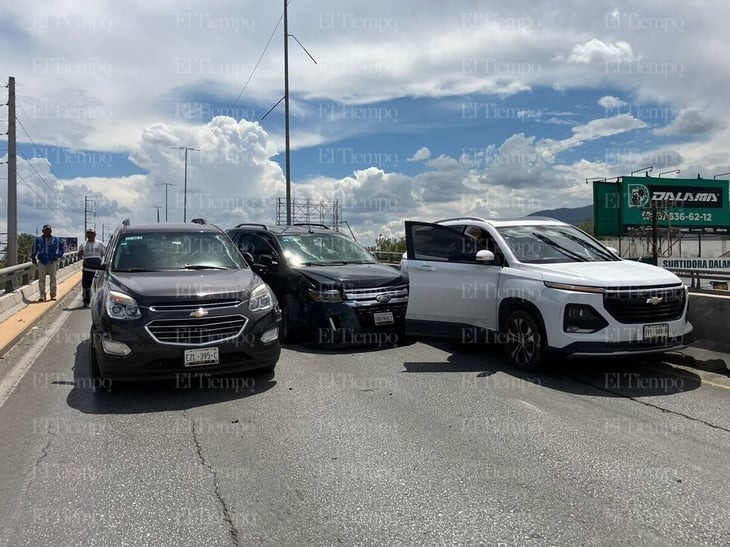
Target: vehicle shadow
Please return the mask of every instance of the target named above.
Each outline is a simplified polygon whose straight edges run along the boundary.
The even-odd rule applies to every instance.
[[[73,382],[64,381],[54,382],[61,384],[73,384],[73,388],[67,397],[67,405],[85,414],[136,414],[190,409],[234,400],[238,400],[265,392],[276,385],[273,373],[258,373],[254,371],[237,376],[208,377],[204,376],[189,375],[173,380],[132,383],[118,382],[112,383],[110,389],[105,389],[106,381],[101,384],[102,389],[94,391],[94,382],[89,375],[88,350],[88,339],[78,344],[73,370]]]
[[[376,352],[397,347],[402,347],[414,344],[417,340],[405,338],[396,338],[392,343],[388,342],[337,344],[318,344],[313,342],[299,343],[289,343],[282,345],[287,349],[302,353],[318,355],[323,354],[337,355],[341,354],[364,353]]]
[[[544,371],[532,373],[522,371],[509,365],[500,346],[487,344],[457,344],[439,341],[422,341],[427,344],[452,354],[442,363],[404,362],[405,373],[466,372],[475,372],[475,379],[488,377],[498,373],[503,373],[538,386],[580,395],[611,397],[643,397],[672,395],[695,390],[701,385],[701,378],[693,372],[675,367],[655,357],[641,359],[637,356],[629,359],[605,358],[597,359],[555,360],[547,365]]]

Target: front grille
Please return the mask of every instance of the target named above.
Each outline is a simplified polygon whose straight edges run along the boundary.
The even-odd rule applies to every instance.
[[[244,316],[235,315],[231,316],[196,318],[163,319],[151,321],[146,327],[149,332],[159,343],[175,345],[204,345],[234,338],[244,330],[247,320]]]
[[[358,289],[345,289],[345,298],[347,303],[353,307],[370,306],[382,304],[407,302],[408,296],[408,284],[403,285]]]
[[[364,308],[356,308],[355,311],[361,326],[361,328],[367,329],[387,327],[392,327],[392,325],[376,325],[373,316],[376,313],[390,312],[393,314],[394,322],[397,325],[404,320],[407,306],[404,304],[400,305],[375,306]]]
[[[685,287],[676,287],[670,288],[655,288],[624,290],[609,290],[604,295],[604,307],[616,320],[622,323],[645,323],[676,320],[681,318],[685,305]]]
[[[191,312],[201,308],[208,310],[220,308],[235,307],[239,305],[242,301],[235,299],[226,299],[204,300],[196,299],[188,302],[179,300],[164,302],[158,302],[150,304],[150,310],[159,312],[163,311],[184,312]]]

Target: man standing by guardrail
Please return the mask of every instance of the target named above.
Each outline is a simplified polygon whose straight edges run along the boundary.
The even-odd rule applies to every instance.
[[[34,265],[38,265],[39,283],[39,297],[38,301],[42,302],[46,300],[46,274],[50,279],[50,300],[56,300],[56,294],[57,288],[56,275],[58,267],[58,260],[63,257],[65,251],[63,242],[58,238],[52,235],[52,227],[47,224],[43,226],[43,235],[37,238],[34,242],[31,254],[31,260]]]
[[[104,255],[105,251],[105,247],[102,243],[95,240],[96,232],[90,228],[86,230],[87,241],[79,247],[78,254],[80,259],[96,258],[101,259]],[[83,306],[89,308],[91,296],[91,287],[96,271],[88,268],[83,268],[82,277],[82,288]]]

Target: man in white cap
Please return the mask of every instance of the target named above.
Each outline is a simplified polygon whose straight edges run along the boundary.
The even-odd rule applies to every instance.
[[[56,275],[58,264],[58,260],[63,257],[65,251],[63,241],[52,235],[52,228],[49,224],[45,224],[42,231],[43,235],[39,237],[34,241],[31,253],[31,260],[34,265],[38,265],[39,285],[39,297],[38,301],[42,302],[46,300],[46,274],[50,279],[50,300],[56,300],[57,284],[56,279]]]
[[[91,228],[86,230],[86,242],[79,247],[78,254],[79,258],[84,259],[96,257],[100,259],[105,255],[105,247],[102,243],[95,240],[95,230]],[[90,304],[91,294],[91,287],[96,271],[88,268],[83,268],[82,277],[82,289],[83,307],[88,308]]]

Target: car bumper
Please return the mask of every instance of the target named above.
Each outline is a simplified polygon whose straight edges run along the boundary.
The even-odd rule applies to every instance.
[[[346,304],[324,304],[318,303],[312,305],[308,311],[308,315],[312,320],[312,337],[314,342],[321,345],[391,345],[397,343],[404,332],[405,326],[405,316],[407,303],[377,306],[359,307],[352,307]],[[393,319],[393,323],[379,324],[375,319],[377,314],[386,314],[391,313]]]
[[[106,332],[97,331],[93,333],[92,343],[95,351],[101,376],[112,380],[133,381],[146,379],[151,380],[176,378],[182,375],[207,375],[214,376],[240,373],[258,369],[274,367],[279,359],[281,348],[280,339],[267,343],[260,342],[260,336],[268,330],[279,326],[279,319],[272,314],[260,320],[238,338],[200,346],[190,346],[163,344],[153,341],[143,328],[127,328],[112,324]],[[184,351],[190,349],[199,349],[203,347],[219,347],[219,363],[215,364],[189,367],[184,366]],[[116,355],[105,352],[102,340],[111,340],[124,343],[131,351],[127,356]]]
[[[577,358],[601,356],[605,357],[663,353],[664,352],[679,350],[693,343],[695,338],[694,332],[683,335],[669,338],[659,343],[641,342],[576,342],[560,349],[550,348],[553,352],[568,358]]]

